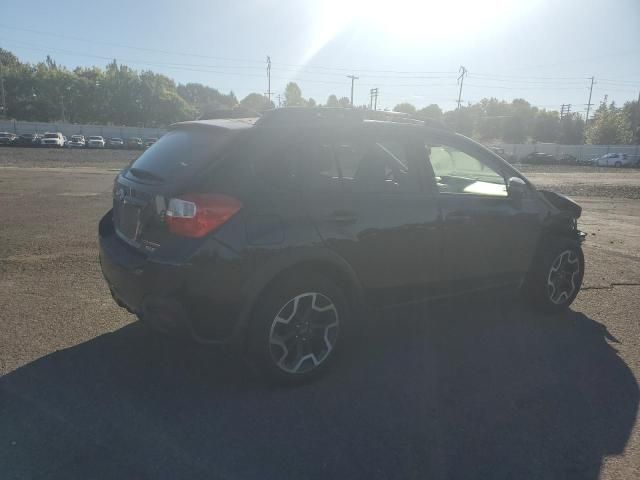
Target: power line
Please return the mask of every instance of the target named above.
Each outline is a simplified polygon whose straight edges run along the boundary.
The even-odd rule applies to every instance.
[[[63,34],[58,32],[54,32],[23,28],[0,24],[0,29],[5,29],[58,37],[70,40],[107,46],[150,52],[187,57],[211,59],[234,62],[250,63],[257,64],[254,66],[237,66],[229,65],[224,68],[248,68],[259,69],[262,61],[254,59],[215,56],[209,55],[197,54],[190,52],[143,47],[111,42],[102,41]],[[274,64],[277,69],[281,66],[298,69],[317,69],[338,71],[342,72],[349,71],[353,71],[355,68],[321,66],[321,65],[302,64],[286,63],[283,62]],[[446,71],[410,71],[388,70],[360,69],[355,69],[359,72],[384,73],[397,74],[453,74],[456,72]]]

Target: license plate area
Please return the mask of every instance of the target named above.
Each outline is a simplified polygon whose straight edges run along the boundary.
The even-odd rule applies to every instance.
[[[139,233],[140,223],[140,217],[141,207],[125,202],[118,202],[115,212],[115,223],[117,232],[122,236],[130,240],[135,241]]]

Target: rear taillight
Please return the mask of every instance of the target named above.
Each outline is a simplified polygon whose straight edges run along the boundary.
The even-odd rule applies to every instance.
[[[200,238],[220,227],[241,209],[243,203],[232,197],[221,194],[187,194],[177,198],[170,199],[166,213],[166,222],[171,233],[182,236]]]

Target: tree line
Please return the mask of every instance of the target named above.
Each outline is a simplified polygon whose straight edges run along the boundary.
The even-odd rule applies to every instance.
[[[518,99],[508,102],[492,98],[486,98],[476,103],[463,106],[458,110],[443,112],[438,105],[433,104],[419,110],[409,103],[395,105],[394,111],[409,113],[418,118],[435,120],[445,123],[465,135],[473,137],[485,142],[524,143],[532,142],[570,144],[580,144],[584,142],[594,144],[640,144],[640,106],[637,101],[627,102],[621,109],[614,102],[608,103],[606,96],[597,109],[592,110],[587,126],[582,116],[576,113],[561,115],[556,111],[543,109],[533,106],[524,99]]]
[[[196,118],[212,118],[225,115],[232,108],[250,115],[276,107],[273,102],[260,93],[251,93],[239,101],[232,91],[226,94],[214,88],[197,83],[178,84],[167,76],[148,70],[139,71],[113,61],[104,68],[94,67],[78,67],[72,70],[59,65],[50,57],[36,64],[24,63],[9,51],[0,49],[0,74],[4,82],[5,106],[4,117],[18,120],[47,122],[62,121],[74,123],[137,126],[142,127],[164,127],[175,122]],[[492,98],[485,98],[479,102],[462,106],[459,110],[444,112],[436,103],[420,109],[406,102],[395,106],[394,111],[408,113],[418,118],[443,122],[464,134],[486,142],[497,141],[508,143],[545,142],[576,144],[585,142],[597,144],[617,144],[640,143],[640,107],[637,102],[626,102],[622,108],[605,99],[595,111],[587,127],[581,115],[569,114],[561,117],[558,112],[535,107],[522,98],[508,102]],[[293,81],[285,87],[284,97],[280,103],[284,106],[315,106],[321,104],[312,98],[304,98],[300,87]],[[350,107],[350,99],[332,94],[325,100],[324,107]]]

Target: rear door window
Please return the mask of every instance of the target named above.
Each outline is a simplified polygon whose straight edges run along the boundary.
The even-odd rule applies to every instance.
[[[326,190],[336,190],[370,193],[399,193],[419,190],[419,180],[410,160],[408,144],[403,138],[364,136],[357,135],[352,138],[340,139],[318,145],[315,152],[312,173],[312,183],[315,188]]]

